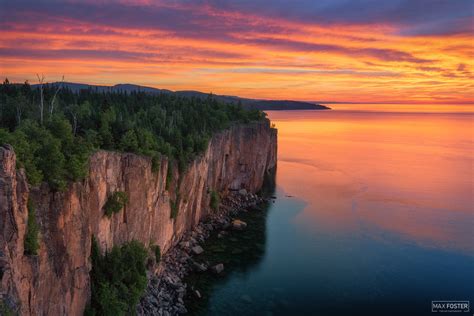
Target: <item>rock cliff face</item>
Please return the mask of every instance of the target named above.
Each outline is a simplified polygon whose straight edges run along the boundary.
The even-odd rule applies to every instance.
[[[159,245],[164,252],[178,242],[183,233],[191,228],[210,212],[209,204],[211,191],[217,191],[224,197],[229,190],[246,189],[253,193],[261,188],[265,173],[276,166],[277,133],[266,122],[238,125],[213,136],[205,153],[189,164],[185,172],[179,174],[176,167],[171,168],[173,177],[166,189],[167,175],[170,165],[166,157],[161,160],[158,171],[153,172],[150,158],[124,153],[100,151],[91,156],[89,175],[84,181],[70,184],[66,192],[51,192],[45,184],[38,188],[30,188],[23,170],[16,170],[16,159],[13,149],[0,146],[0,297],[6,305],[18,310],[21,315],[82,315],[90,294],[90,285],[89,281],[91,238],[94,234],[103,251],[133,239],[138,240],[146,246],[153,244]],[[40,230],[40,248],[37,256],[24,256],[24,240],[28,215],[27,200],[33,201]],[[102,208],[113,191],[126,191],[129,201],[122,211],[108,218]],[[171,204],[177,204],[177,215],[175,219],[171,219]]]

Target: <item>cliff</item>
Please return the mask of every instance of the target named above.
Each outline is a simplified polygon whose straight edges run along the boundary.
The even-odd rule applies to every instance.
[[[92,235],[96,237],[102,251],[131,240],[138,240],[146,246],[153,244],[159,245],[164,252],[178,242],[183,233],[193,227],[209,212],[210,191],[217,191],[224,197],[229,190],[246,189],[253,193],[261,188],[265,173],[276,165],[276,131],[265,122],[234,126],[213,136],[205,152],[189,164],[185,172],[179,174],[176,167],[171,168],[173,176],[168,191],[166,185],[169,163],[165,156],[160,162],[158,171],[152,172],[151,159],[133,154],[99,151],[91,156],[88,177],[83,181],[70,184],[65,192],[51,192],[46,184],[33,188],[29,187],[24,171],[16,169],[16,159],[14,151],[8,147],[0,147],[0,294],[4,304],[14,308],[22,315],[81,315],[90,296],[89,263]],[[32,200],[40,230],[40,247],[37,256],[24,256],[24,242],[28,212],[28,200]],[[122,211],[108,218],[102,209],[109,195],[118,190],[127,192],[129,201]],[[171,219],[170,200],[175,201],[178,195],[177,218]]]

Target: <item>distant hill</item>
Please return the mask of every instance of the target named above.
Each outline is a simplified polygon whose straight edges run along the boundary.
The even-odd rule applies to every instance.
[[[294,109],[303,110],[325,110],[331,108],[321,105],[307,102],[286,100],[253,100],[253,103],[250,104],[250,108],[262,110],[296,110]]]
[[[245,107],[251,109],[255,109],[267,111],[272,110],[326,110],[331,108],[326,106],[309,102],[286,100],[261,100],[257,99],[241,98],[237,96],[214,95],[215,98],[224,103],[236,103],[240,102]],[[131,84],[119,84],[112,86],[93,85],[78,83],[65,82],[61,84],[72,91],[78,92],[84,89],[90,89],[101,92],[125,92],[129,93],[135,91],[140,91],[153,94],[168,93],[174,93],[184,97],[207,98],[210,94],[197,91],[187,90],[174,92],[170,90],[143,86]],[[55,82],[50,84],[55,85],[60,83]],[[34,83],[33,87],[37,87],[38,85]]]
[[[164,89],[158,89],[150,87],[142,86],[131,84],[119,84],[112,86],[93,85],[78,83],[67,82],[63,82],[62,86],[69,89],[74,92],[78,92],[85,89],[91,89],[100,92],[126,92],[141,91],[151,93],[173,93],[173,91]],[[49,83],[56,86],[59,82]],[[33,84],[32,87],[37,87],[39,84]]]

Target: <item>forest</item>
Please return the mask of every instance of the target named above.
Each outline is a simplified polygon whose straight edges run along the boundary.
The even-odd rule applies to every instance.
[[[88,159],[93,152],[100,149],[134,153],[152,158],[152,166],[156,171],[162,154],[175,161],[181,170],[185,169],[189,161],[206,149],[211,136],[216,132],[227,128],[236,123],[246,123],[264,119],[266,115],[262,111],[244,109],[241,104],[227,104],[220,102],[210,94],[206,99],[180,96],[173,94],[149,94],[145,92],[102,92],[86,89],[74,92],[58,83],[54,84],[43,84],[32,87],[27,81],[23,84],[13,84],[6,79],[0,86],[0,144],[10,144],[14,148],[19,166],[24,168],[30,185],[37,185],[44,181],[54,190],[64,190],[68,182],[82,180],[88,173]]]

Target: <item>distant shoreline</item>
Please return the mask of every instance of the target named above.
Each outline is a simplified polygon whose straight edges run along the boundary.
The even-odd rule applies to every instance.
[[[328,110],[332,108],[319,104],[310,102],[288,100],[272,100],[258,99],[242,98],[237,96],[219,95],[197,91],[186,90],[180,91],[175,91],[131,84],[117,84],[112,86],[98,85],[93,85],[80,83],[64,82],[54,82],[49,85],[61,85],[65,88],[69,89],[74,92],[78,92],[82,90],[92,89],[98,92],[119,92],[123,93],[142,92],[153,94],[175,94],[179,96],[193,98],[207,98],[211,95],[219,101],[226,103],[240,103],[245,109],[253,109],[262,111],[269,110],[281,111],[284,110]],[[37,83],[32,85],[32,87],[38,87]]]

